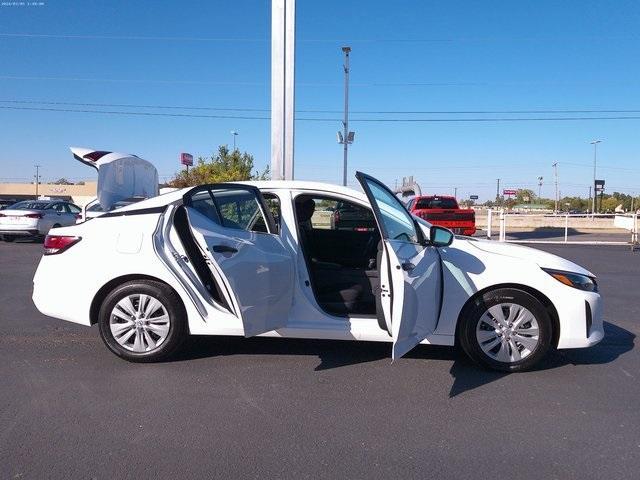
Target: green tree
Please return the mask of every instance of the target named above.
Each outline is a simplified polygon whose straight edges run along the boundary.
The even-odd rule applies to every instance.
[[[231,152],[226,145],[220,145],[217,153],[213,154],[208,158],[199,157],[196,165],[189,169],[178,172],[170,183],[171,186],[179,188],[204,184],[232,181],[257,180],[265,180],[270,178],[269,170],[267,166],[262,172],[253,172],[254,162],[254,157],[246,152],[242,153],[237,149]]]
[[[53,182],[53,184],[58,185],[73,185],[73,182],[70,181],[63,177]]]

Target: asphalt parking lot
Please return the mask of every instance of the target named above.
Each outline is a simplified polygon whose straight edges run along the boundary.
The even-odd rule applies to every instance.
[[[171,362],[147,365],[126,363],[108,352],[99,339],[97,329],[78,326],[39,315],[31,301],[31,280],[43,247],[39,242],[0,243],[0,478],[439,478],[543,478],[547,479],[638,478],[640,467],[640,356],[634,345],[639,328],[640,302],[638,292],[640,254],[623,247],[560,246],[543,248],[584,265],[598,275],[605,302],[606,339],[592,349],[557,352],[538,371],[508,375],[480,370],[451,348],[421,347],[392,365],[389,358],[389,344],[226,338],[194,338],[183,355]],[[70,302],[74,302],[74,285],[50,285]]]

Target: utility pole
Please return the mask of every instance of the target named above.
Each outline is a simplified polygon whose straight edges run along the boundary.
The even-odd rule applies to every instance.
[[[344,63],[343,67],[344,71],[344,109],[343,132],[338,132],[338,142],[343,145],[343,186],[347,186],[347,174],[348,152],[348,145],[354,142],[354,132],[350,132],[348,128],[348,109],[349,105],[348,100],[349,89],[350,55],[351,47],[343,45],[342,50],[344,53]]]
[[[236,137],[240,134],[236,131],[232,131],[230,132],[233,136],[233,151],[237,150],[236,149]]]
[[[594,191],[592,207],[592,214],[596,214],[596,196],[595,187],[596,175],[597,153],[597,144],[601,143],[601,140],[595,140],[590,142],[594,147],[593,168],[593,183]]]
[[[458,187],[454,187],[454,197],[457,201],[457,193]]]
[[[40,181],[39,167],[40,168],[43,166],[39,165],[35,165],[36,170],[36,174],[34,175],[35,181],[35,195],[37,201],[39,194],[38,190]]]
[[[496,198],[496,203],[499,203],[500,199],[500,192],[499,194],[500,186],[500,179],[497,179],[497,183]]]
[[[557,215],[558,209],[558,204],[559,200],[558,195],[558,173],[557,169],[558,163],[556,162],[552,165],[554,169],[555,190],[555,202],[554,213],[556,213]]]

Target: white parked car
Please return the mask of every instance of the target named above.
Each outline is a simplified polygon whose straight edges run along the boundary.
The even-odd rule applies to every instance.
[[[311,182],[283,181],[216,184],[183,189],[105,213],[90,222],[53,230],[45,241],[45,252],[34,278],[33,299],[38,309],[46,315],[85,325],[98,324],[102,339],[110,350],[126,360],[144,362],[160,360],[175,352],[187,335],[232,335],[351,340],[389,342],[394,360],[421,344],[454,345],[457,341],[471,358],[487,367],[507,371],[526,370],[539,362],[551,348],[586,348],[602,340],[601,302],[594,275],[576,264],[553,255],[529,248],[455,236],[448,230],[414,217],[387,187],[367,174],[356,174],[366,194],[342,187]],[[375,228],[331,228],[331,213],[339,203],[361,210],[360,219],[372,218]],[[73,303],[50,287],[52,283],[74,285]]]
[[[75,224],[80,212],[80,208],[72,203],[63,201],[41,200],[24,200],[7,207],[0,212],[0,234],[5,241],[12,241],[19,237],[46,235],[51,228],[71,225]]]

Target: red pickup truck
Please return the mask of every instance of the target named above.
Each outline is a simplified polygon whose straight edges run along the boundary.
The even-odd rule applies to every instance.
[[[476,232],[475,219],[475,211],[472,209],[461,209],[458,204],[455,198],[450,196],[420,196],[412,199],[408,202],[407,206],[410,212],[434,225],[442,226],[451,229],[455,234],[472,235]]]

